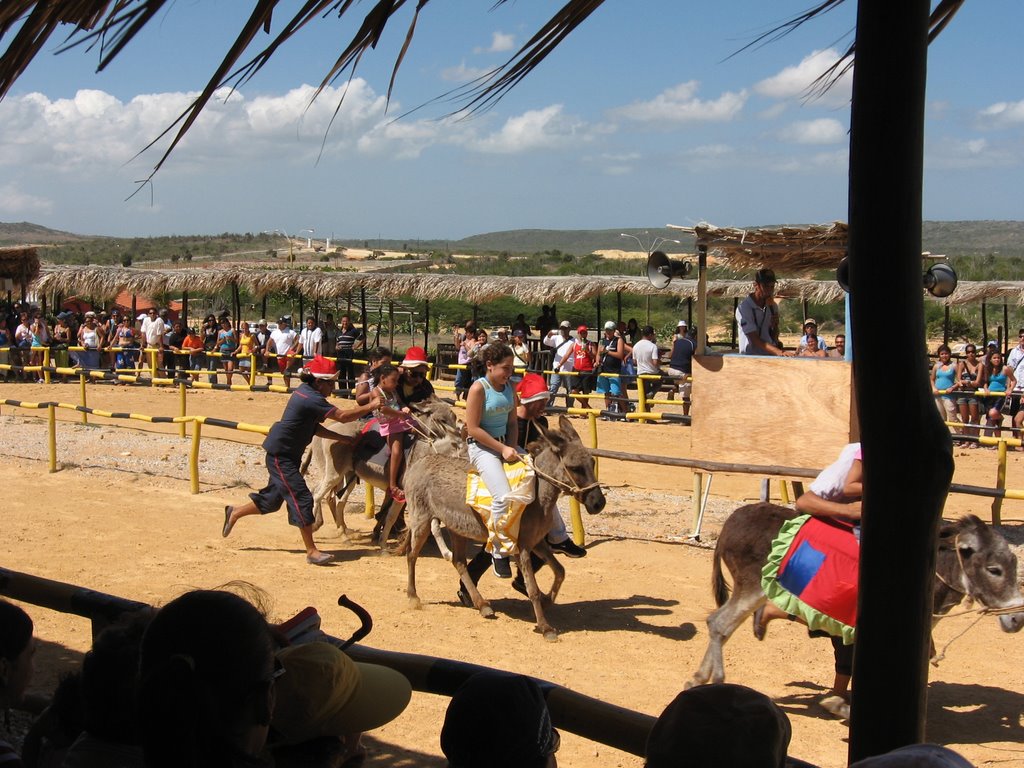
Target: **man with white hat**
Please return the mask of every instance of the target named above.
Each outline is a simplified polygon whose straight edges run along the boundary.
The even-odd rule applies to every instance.
[[[560,387],[564,388],[566,408],[571,407],[570,393],[574,376],[564,375],[573,371],[573,355],[571,354],[574,342],[571,336],[571,323],[567,320],[563,320],[559,325],[558,329],[549,331],[543,341],[544,345],[552,349],[552,361],[551,365],[552,373],[549,380],[548,391],[553,398]]]
[[[618,329],[618,325],[613,319],[604,323],[604,335],[600,342],[600,372],[597,378],[596,391],[605,395],[605,411],[622,413],[627,410],[625,402],[621,377],[624,361],[632,351],[632,347],[628,345]]]
[[[828,352],[828,348],[824,338],[819,335],[816,320],[812,317],[808,317],[804,319],[803,328],[803,334],[798,343],[797,353],[802,352],[808,345],[808,341],[811,336],[817,337],[818,343],[818,349]]]
[[[225,506],[222,536],[226,538],[241,517],[276,512],[282,504],[287,504],[289,523],[299,528],[308,564],[323,565],[333,560],[333,556],[319,551],[313,539],[313,497],[299,469],[303,453],[316,435],[333,441],[353,439],[323,427],[322,422],[327,418],[341,422],[352,422],[381,406],[380,398],[374,395],[367,404],[346,410],[338,409],[327,400],[335,386],[339,374],[334,361],[317,355],[300,371],[301,385],[291,394],[281,419],[272,426],[262,446],[267,453],[266,462],[270,479],[266,487],[249,495],[249,501],[242,506]]]
[[[692,359],[696,351],[696,343],[687,333],[687,321],[679,320],[677,324],[677,330],[673,343],[668,370],[668,374],[676,381],[678,390],[683,403],[684,415],[688,415],[690,411],[692,386],[690,379],[692,372]]]

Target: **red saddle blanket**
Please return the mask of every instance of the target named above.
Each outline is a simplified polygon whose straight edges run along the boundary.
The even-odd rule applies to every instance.
[[[850,527],[842,523],[816,517],[802,516],[785,523],[773,543],[771,552],[762,574],[762,586],[770,600],[788,613],[802,617],[811,629],[819,629],[843,638],[845,643],[852,643],[855,635],[859,562],[859,543]]]

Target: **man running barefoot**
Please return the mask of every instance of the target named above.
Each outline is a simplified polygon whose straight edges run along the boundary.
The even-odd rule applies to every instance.
[[[283,502],[287,504],[289,524],[298,527],[306,552],[307,564],[324,565],[334,556],[318,551],[313,539],[313,498],[299,470],[302,454],[315,436],[336,440],[353,440],[323,427],[322,422],[328,418],[341,422],[351,422],[369,413],[380,406],[380,399],[374,396],[367,404],[348,410],[340,410],[326,400],[339,376],[334,361],[317,354],[300,373],[301,384],[291,395],[281,419],[273,425],[262,447],[267,451],[266,463],[269,473],[269,485],[255,493],[249,494],[250,501],[240,506],[226,506],[221,536],[227,537],[238,520],[249,515],[277,512]]]

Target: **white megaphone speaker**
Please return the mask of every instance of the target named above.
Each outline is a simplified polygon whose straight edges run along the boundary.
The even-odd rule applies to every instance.
[[[944,298],[950,296],[956,289],[958,282],[956,273],[951,266],[945,263],[937,263],[930,267],[923,275],[923,286],[932,295],[938,298]]]
[[[646,269],[647,279],[655,288],[662,289],[668,286],[672,279],[682,277],[690,273],[692,269],[692,263],[684,260],[671,260],[663,251],[654,251],[649,256]]]

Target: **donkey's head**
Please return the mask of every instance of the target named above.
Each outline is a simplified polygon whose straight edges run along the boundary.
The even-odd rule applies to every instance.
[[[594,470],[594,460],[590,452],[584,445],[569,420],[564,416],[559,416],[558,427],[545,429],[537,424],[541,436],[527,446],[537,467],[545,473],[555,478],[563,485],[562,490],[582,503],[591,515],[600,512],[606,504],[604,493],[598,485]]]
[[[464,449],[460,426],[450,405],[434,396],[409,406],[410,410],[423,427],[431,441],[431,445],[436,452],[447,455],[455,455]]]
[[[953,573],[940,573],[951,584],[962,584],[967,593],[985,607],[995,609],[1020,608],[1019,612],[1000,615],[1000,624],[1005,632],[1017,632],[1024,626],[1024,598],[1021,594],[1017,578],[1017,558],[1001,535],[976,516],[970,514],[954,522],[944,524],[940,530],[939,552],[955,553],[955,558],[940,558],[939,568],[954,568]],[[962,569],[962,578],[957,578],[956,569]],[[943,560],[951,564],[943,566]]]

